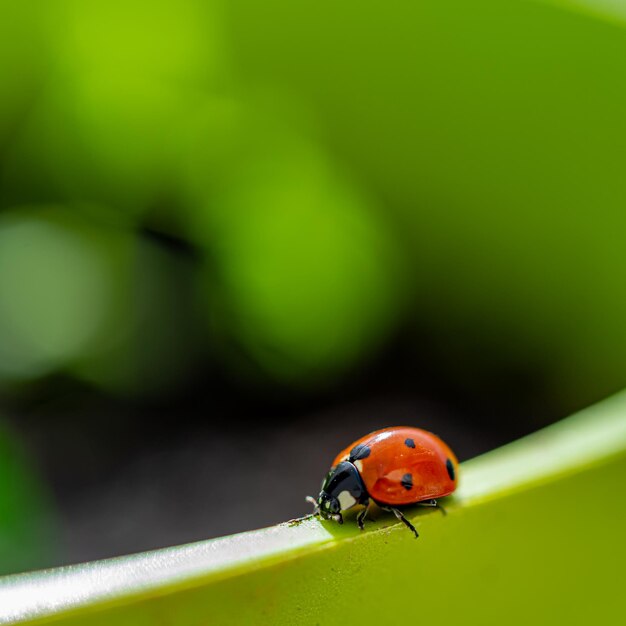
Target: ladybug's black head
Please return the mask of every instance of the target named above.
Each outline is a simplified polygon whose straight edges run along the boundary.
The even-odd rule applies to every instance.
[[[319,514],[325,519],[334,519],[341,524],[343,520],[340,512],[351,508],[367,499],[368,496],[358,471],[352,463],[345,461],[332,468],[324,480],[318,497],[317,504]]]

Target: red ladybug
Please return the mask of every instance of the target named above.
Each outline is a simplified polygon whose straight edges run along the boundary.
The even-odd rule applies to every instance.
[[[356,520],[361,531],[371,502],[375,502],[380,508],[392,512],[418,537],[417,531],[396,506],[415,504],[440,508],[435,499],[451,494],[456,488],[458,477],[458,462],[454,454],[444,442],[433,434],[421,429],[410,427],[391,427],[368,434],[350,445],[337,456],[330,471],[324,480],[317,501],[311,497],[306,498],[316,506],[313,515],[343,523],[342,512],[358,505],[365,507],[358,513]]]

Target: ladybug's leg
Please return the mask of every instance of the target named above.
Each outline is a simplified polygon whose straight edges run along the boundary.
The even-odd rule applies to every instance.
[[[432,499],[428,500],[425,500],[417,503],[418,505],[428,507],[436,508],[441,511],[441,512],[444,516],[448,514],[447,513],[444,507],[439,504],[436,499]]]
[[[360,530],[364,530],[364,520],[366,517],[369,510],[370,504],[369,499],[364,502],[365,508],[359,512],[356,518],[357,523]]]
[[[301,517],[292,519],[287,522],[290,526],[294,526],[299,524],[302,522],[315,517],[319,514],[315,512]]]
[[[392,512],[398,519],[404,523],[414,534],[416,539],[420,536],[415,528],[403,514],[401,511],[394,507],[388,506],[382,506],[381,508],[386,511]]]

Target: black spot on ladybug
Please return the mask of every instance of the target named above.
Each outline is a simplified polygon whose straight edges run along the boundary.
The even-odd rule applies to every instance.
[[[403,487],[407,490],[409,490],[413,487],[413,483],[412,476],[410,473],[406,473],[402,478],[401,483]]]
[[[407,438],[404,443],[405,443],[406,446],[410,448],[415,448],[415,443],[413,439],[411,438]]]
[[[361,460],[367,458],[371,453],[370,449],[367,445],[363,444],[359,444],[351,450],[350,455],[349,461],[352,462],[357,460]]]
[[[447,459],[446,462],[446,466],[447,472],[451,480],[454,481],[455,479],[455,472],[453,464],[451,460],[452,459]]]

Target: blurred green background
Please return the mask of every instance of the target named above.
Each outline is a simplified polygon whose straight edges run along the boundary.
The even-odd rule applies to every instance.
[[[237,531],[293,516],[344,438],[401,421],[431,427],[448,437],[463,458],[541,426],[626,386],[626,116],[626,10],[621,3],[531,1],[345,2],[115,0],[107,3],[57,0],[31,5],[0,0],[0,415],[0,512],[0,544],[2,573]],[[281,488],[286,464],[293,478]]]

